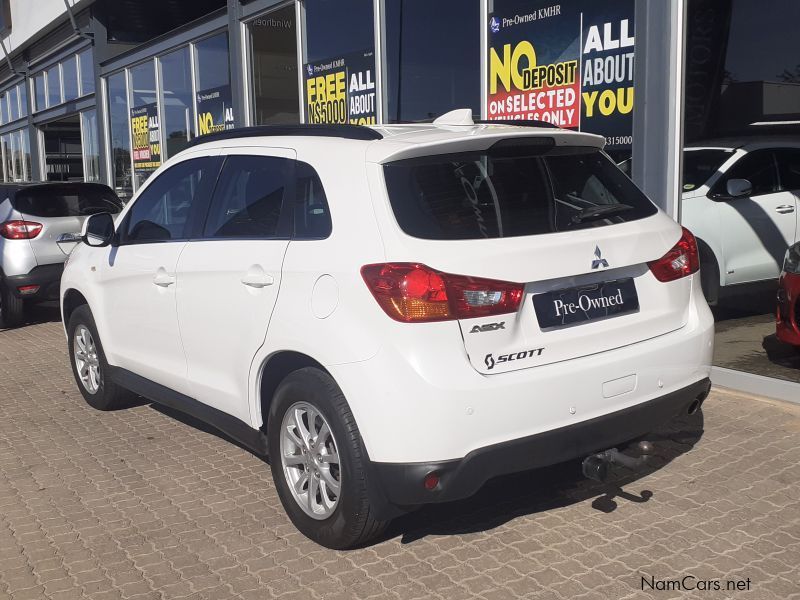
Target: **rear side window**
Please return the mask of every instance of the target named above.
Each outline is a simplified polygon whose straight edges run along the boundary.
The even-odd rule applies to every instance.
[[[191,210],[193,206],[199,205],[202,197],[207,197],[208,190],[218,171],[219,159],[210,157],[186,160],[177,164],[160,174],[142,192],[136,199],[127,216],[122,235],[122,243],[160,242],[186,238],[189,232]]]
[[[265,239],[281,237],[280,229],[282,208],[291,174],[291,161],[284,158],[260,156],[236,156],[228,157],[216,188],[204,229],[204,238],[246,238]]]
[[[517,151],[489,151],[432,156],[389,163],[384,168],[388,193],[395,216],[403,232],[418,238],[440,240],[484,239],[536,235],[627,222],[654,215],[658,210],[605,154],[594,148],[560,148],[537,154],[522,147]]]
[[[19,212],[26,215],[44,218],[71,217],[86,216],[102,212],[117,214],[122,210],[123,205],[113,191],[102,186],[86,186],[73,184],[68,186],[56,185],[50,185],[29,189],[22,189],[18,191],[13,201],[14,208]]]
[[[320,178],[314,169],[306,163],[298,162],[296,166],[296,195],[294,209],[295,239],[325,239],[331,234],[332,228],[331,218],[327,200]]]

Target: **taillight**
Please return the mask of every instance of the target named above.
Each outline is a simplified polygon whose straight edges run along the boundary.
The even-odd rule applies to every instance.
[[[41,232],[43,225],[39,223],[35,222],[20,220],[11,220],[0,224],[0,235],[5,238],[14,240],[33,239]]]
[[[427,322],[480,317],[517,312],[523,295],[523,284],[444,273],[418,263],[386,263],[363,266],[361,270],[362,277],[380,306],[391,318],[403,322]]]
[[[698,271],[700,267],[698,248],[695,237],[688,229],[682,228],[682,236],[675,246],[661,258],[648,264],[651,271],[660,282],[669,282],[692,274]]]

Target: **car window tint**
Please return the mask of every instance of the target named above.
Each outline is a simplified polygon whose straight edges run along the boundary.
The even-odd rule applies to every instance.
[[[123,243],[164,241],[187,238],[188,233],[189,217],[192,204],[199,197],[202,185],[207,183],[206,178],[213,176],[214,159],[205,157],[181,162],[162,173],[148,186],[142,192],[134,202],[127,219],[127,224],[123,238]]]
[[[781,188],[784,190],[796,191],[800,190],[800,149],[788,148],[775,150],[780,173]]]
[[[722,188],[717,191],[725,194],[728,179],[747,179],[752,185],[752,196],[770,193],[778,191],[778,176],[773,151],[768,150],[750,152],[734,164],[720,183]]]
[[[291,161],[285,158],[257,156],[229,156],[226,161],[212,201],[204,231],[204,238],[271,238],[277,236],[283,202],[290,173]]]
[[[16,195],[13,201],[14,209],[25,215],[48,218],[86,216],[102,212],[119,213],[123,207],[122,203],[113,191],[104,185],[75,183],[38,186],[20,190]]]
[[[294,210],[295,230],[295,239],[324,239],[330,235],[332,226],[326,195],[319,177],[315,170],[308,163],[298,162],[296,166],[296,198]]]
[[[431,156],[388,163],[383,169],[393,211],[401,230],[414,237],[437,240],[496,238],[536,235],[588,227],[596,227],[640,219],[656,214],[657,209],[615,165],[599,149],[571,147],[549,151],[543,154],[484,151]]]

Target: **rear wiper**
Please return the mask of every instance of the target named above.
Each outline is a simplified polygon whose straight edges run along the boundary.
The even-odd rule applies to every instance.
[[[608,216],[634,209],[630,205],[619,203],[620,204],[615,204],[592,206],[584,208],[578,214],[573,216],[571,220],[574,223],[580,223],[591,220],[608,217]]]

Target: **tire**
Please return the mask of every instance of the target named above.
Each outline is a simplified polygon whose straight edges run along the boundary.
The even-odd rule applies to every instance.
[[[291,372],[279,385],[271,402],[268,420],[268,436],[270,463],[274,482],[285,511],[298,530],[310,539],[325,547],[338,550],[362,546],[382,533],[388,523],[374,518],[367,492],[365,473],[367,457],[357,425],[344,396],[335,381],[326,373],[312,366]],[[317,444],[304,442],[303,432],[309,434],[310,442],[317,438]],[[329,481],[339,484],[338,494],[328,485]],[[338,456],[338,464],[325,456],[334,453]],[[298,415],[304,429],[297,426]],[[331,435],[324,433],[326,424]],[[313,489],[313,502],[308,501]],[[297,494],[292,490],[299,483]],[[315,455],[322,459],[315,463]],[[313,419],[314,427],[307,425]]]
[[[6,286],[4,282],[0,281],[0,328],[12,328],[19,327],[24,322],[24,303],[22,299],[14,295]]]
[[[713,307],[718,305],[719,301],[720,287],[720,275],[716,260],[706,253],[701,251],[701,265],[700,269],[701,283],[702,290],[708,304]]]
[[[119,386],[108,377],[109,369],[98,333],[90,310],[87,305],[81,305],[72,312],[67,326],[68,340],[68,350],[73,373],[78,387],[84,398],[89,405],[96,409],[105,411],[114,410],[127,406],[134,397],[132,393]],[[80,350],[86,358],[82,366],[78,365]],[[96,377],[91,377],[91,367],[96,367]],[[85,381],[80,372],[84,372],[89,379]]]

